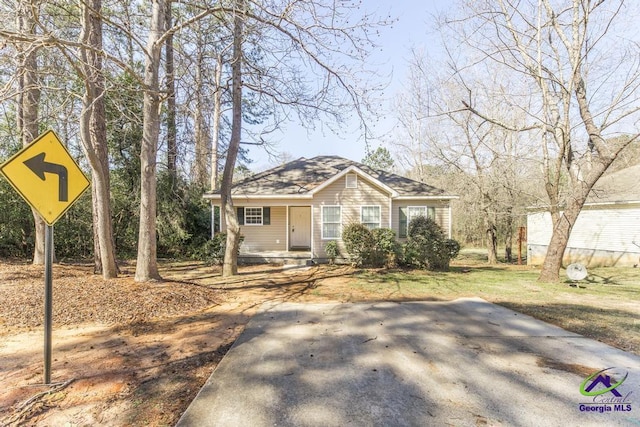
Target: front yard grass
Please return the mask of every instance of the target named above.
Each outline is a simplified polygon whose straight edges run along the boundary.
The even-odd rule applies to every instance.
[[[588,278],[578,283],[573,283],[567,279],[557,285],[537,282],[539,269],[521,266],[503,264],[496,266],[488,266],[471,257],[463,258],[452,263],[451,272],[405,271],[363,271],[355,276],[352,286],[363,299],[399,301],[424,300],[450,300],[462,297],[478,297],[608,344],[640,355],[640,268],[590,268]]]

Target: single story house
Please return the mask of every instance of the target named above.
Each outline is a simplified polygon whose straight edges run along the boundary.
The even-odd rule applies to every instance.
[[[640,164],[601,177],[592,190],[572,230],[564,256],[564,265],[579,262],[588,266],[635,266],[640,264]],[[549,212],[539,211],[531,211],[527,217],[527,243],[528,253],[527,262],[531,265],[539,265],[543,263],[552,233],[552,222]]]
[[[450,237],[452,225],[450,201],[457,197],[435,187],[391,173],[373,169],[363,164],[335,156],[320,156],[309,159],[301,158],[247,178],[233,185],[232,196],[241,226],[241,233],[244,238],[240,251],[241,257],[246,261],[251,257],[268,259],[273,258],[303,257],[323,262],[326,258],[325,247],[328,241],[337,240],[343,254],[345,253],[341,240],[341,227],[353,222],[360,222],[371,228],[392,228],[400,239],[406,238],[407,224],[413,217],[421,215],[433,217]],[[212,231],[224,231],[225,223],[220,207],[220,191],[213,191],[203,196],[212,202]]]

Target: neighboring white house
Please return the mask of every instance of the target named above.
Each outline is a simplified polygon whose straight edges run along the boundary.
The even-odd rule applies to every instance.
[[[589,266],[638,266],[640,262],[640,164],[616,172],[601,178],[594,187],[573,227],[564,256],[564,265],[579,262]],[[543,262],[552,233],[552,222],[549,212],[533,211],[527,215],[527,241],[528,249],[527,264],[532,265],[539,265]]]

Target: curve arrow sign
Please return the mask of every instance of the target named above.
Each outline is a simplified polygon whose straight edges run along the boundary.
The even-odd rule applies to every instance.
[[[59,195],[58,200],[61,202],[68,202],[68,172],[66,167],[60,164],[50,163],[45,161],[45,152],[43,152],[23,162],[27,167],[39,177],[44,182],[46,179],[45,173],[57,174],[59,178]]]

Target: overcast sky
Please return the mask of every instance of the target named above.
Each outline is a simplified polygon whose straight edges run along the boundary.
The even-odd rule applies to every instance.
[[[385,92],[385,97],[392,98],[403,86],[407,71],[407,63],[412,48],[423,48],[428,49],[434,45],[430,28],[431,16],[451,4],[451,0],[394,0],[365,0],[365,4],[370,10],[377,11],[383,16],[387,11],[398,20],[392,27],[382,28],[379,41],[380,47],[373,61],[380,64],[379,75],[392,76],[389,88]],[[317,125],[318,131],[308,135],[307,130],[294,123],[288,125],[286,131],[281,134],[276,150],[294,158],[305,157],[309,158],[319,155],[336,155],[357,161],[361,161],[365,154],[365,145],[355,122],[342,135],[336,135],[327,130],[321,132],[321,125]],[[249,168],[255,171],[273,166],[264,150],[253,147],[250,151],[250,157],[253,161]],[[381,134],[389,131],[394,123],[387,111],[387,119],[374,125],[374,131]],[[369,141],[373,150],[380,144],[380,140]],[[383,103],[385,109],[390,108],[389,99]]]

